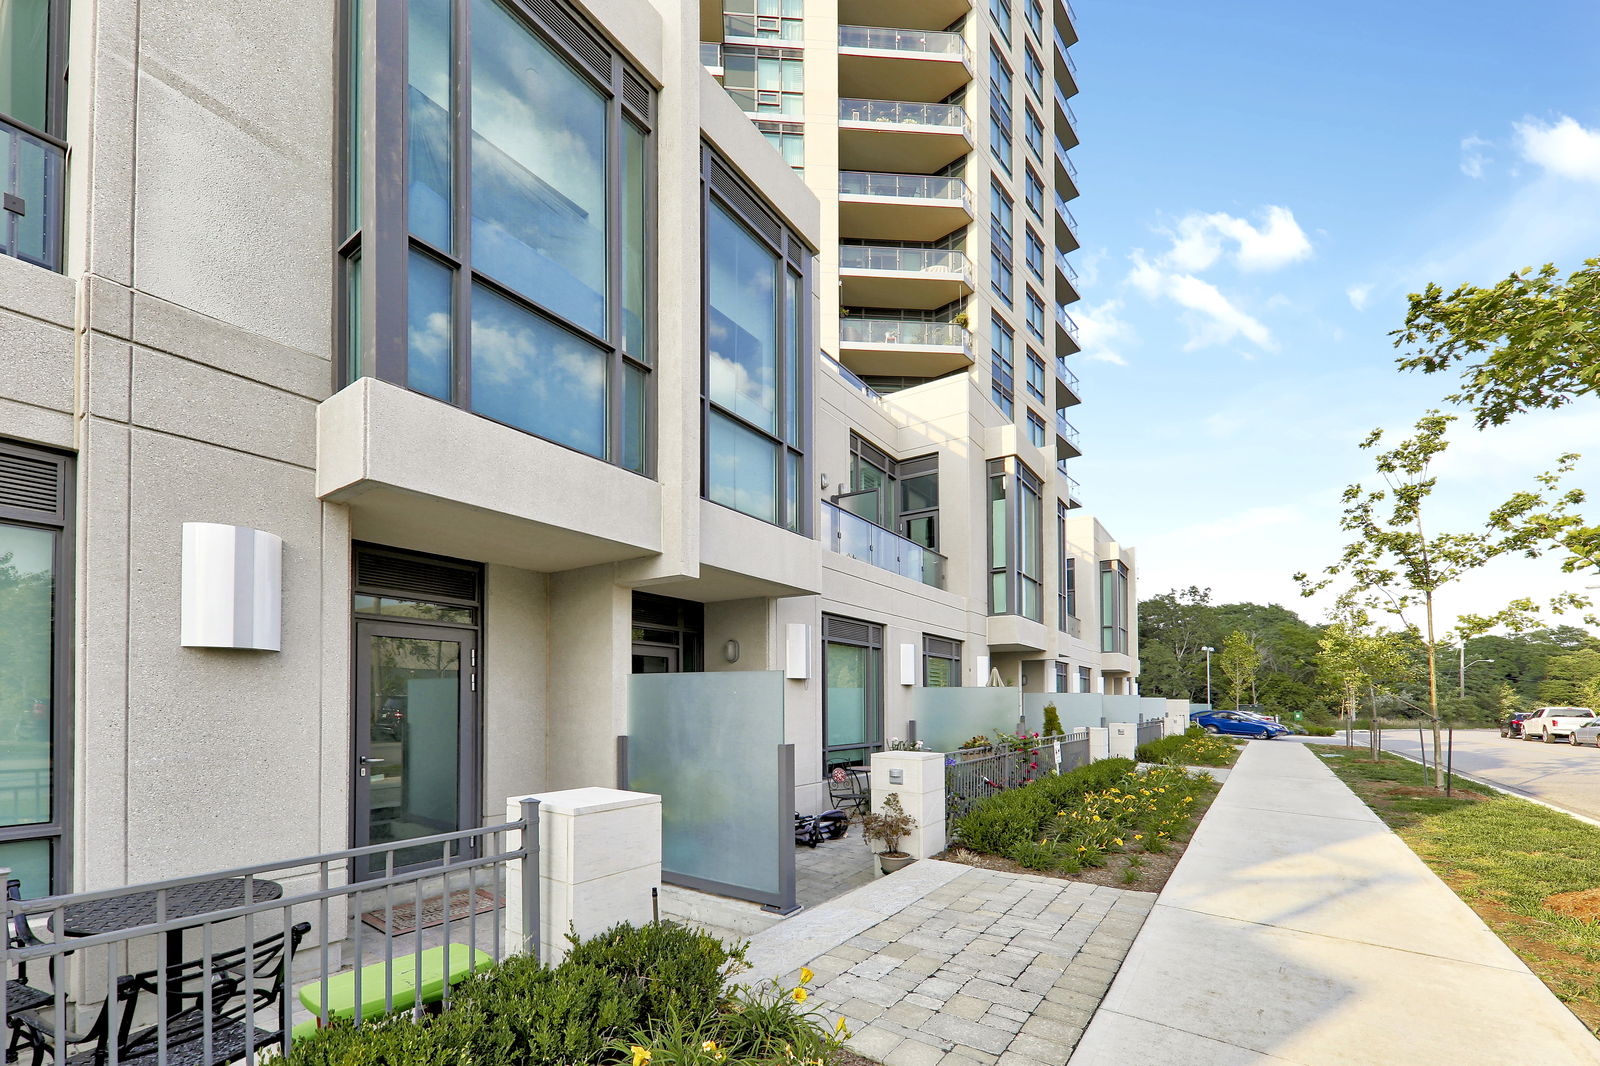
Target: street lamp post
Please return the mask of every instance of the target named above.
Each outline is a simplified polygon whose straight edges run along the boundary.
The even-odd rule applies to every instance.
[[[1211,678],[1211,656],[1215,649],[1210,646],[1203,646],[1202,649],[1206,654],[1206,703],[1208,707],[1212,707]]]
[[[1465,674],[1468,667],[1482,663],[1494,663],[1494,659],[1477,659],[1469,663],[1465,659],[1465,646],[1463,642],[1463,646],[1459,649],[1460,663],[1458,675],[1458,696],[1464,699]]]

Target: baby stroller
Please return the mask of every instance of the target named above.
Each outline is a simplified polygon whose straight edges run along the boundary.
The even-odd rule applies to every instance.
[[[815,815],[795,814],[795,841],[797,845],[803,845],[814,848],[825,839],[830,840],[837,840],[845,837],[848,827],[848,817],[842,810],[834,809]]]

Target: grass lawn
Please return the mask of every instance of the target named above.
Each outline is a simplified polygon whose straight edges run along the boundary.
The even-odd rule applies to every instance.
[[[1417,764],[1386,753],[1380,763],[1372,763],[1365,749],[1313,744],[1312,752],[1344,756],[1324,760],[1527,964],[1592,1031],[1600,1030],[1600,837],[1600,829],[1545,807],[1457,778],[1455,798],[1423,786],[1423,772]],[[1585,893],[1575,899],[1550,899],[1565,893]]]

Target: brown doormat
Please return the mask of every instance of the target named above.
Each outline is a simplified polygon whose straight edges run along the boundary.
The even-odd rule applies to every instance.
[[[411,933],[420,928],[430,928],[442,925],[446,920],[446,901],[442,895],[423,900],[420,923],[417,917],[417,908],[414,901],[396,903],[391,910],[381,908],[362,913],[361,919],[364,924],[380,931],[387,930],[395,934]],[[462,888],[449,894],[448,901],[448,920],[452,923],[467,920],[472,913],[482,914],[495,911],[503,905],[504,900],[486,889],[477,889],[474,893]]]

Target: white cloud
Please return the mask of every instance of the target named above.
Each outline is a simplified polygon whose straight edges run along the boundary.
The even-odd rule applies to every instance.
[[[1135,336],[1132,329],[1119,315],[1122,305],[1121,300],[1112,300],[1096,305],[1078,305],[1073,311],[1073,318],[1079,324],[1081,355],[1084,360],[1110,363],[1119,366],[1126,366],[1127,362],[1120,349]]]
[[[1600,182],[1600,130],[1587,129],[1570,116],[1563,116],[1551,125],[1532,118],[1514,124],[1518,147],[1524,159],[1560,176],[1576,180]]]
[[[1247,271],[1274,270],[1312,255],[1311,243],[1288,208],[1273,205],[1263,208],[1260,227],[1242,218],[1218,212],[1208,214],[1192,213],[1179,220],[1176,232],[1172,234],[1172,246],[1161,260],[1162,265],[1179,271],[1196,272],[1208,269],[1224,254],[1228,243],[1233,245],[1231,259],[1239,269]]]
[[[1492,142],[1481,138],[1474,134],[1460,140],[1461,159],[1460,168],[1465,175],[1475,179],[1482,177],[1486,165],[1493,161],[1482,150],[1492,146]]]
[[[1350,286],[1346,289],[1346,294],[1353,307],[1359,311],[1366,310],[1373,287],[1369,282]]]
[[[1241,335],[1265,350],[1275,350],[1277,346],[1268,328],[1260,321],[1238,307],[1215,286],[1191,274],[1169,272],[1146,260],[1141,253],[1135,252],[1132,257],[1134,265],[1128,276],[1128,282],[1151,299],[1165,298],[1194,313],[1186,317],[1190,337],[1183,347],[1187,351],[1224,344]]]

